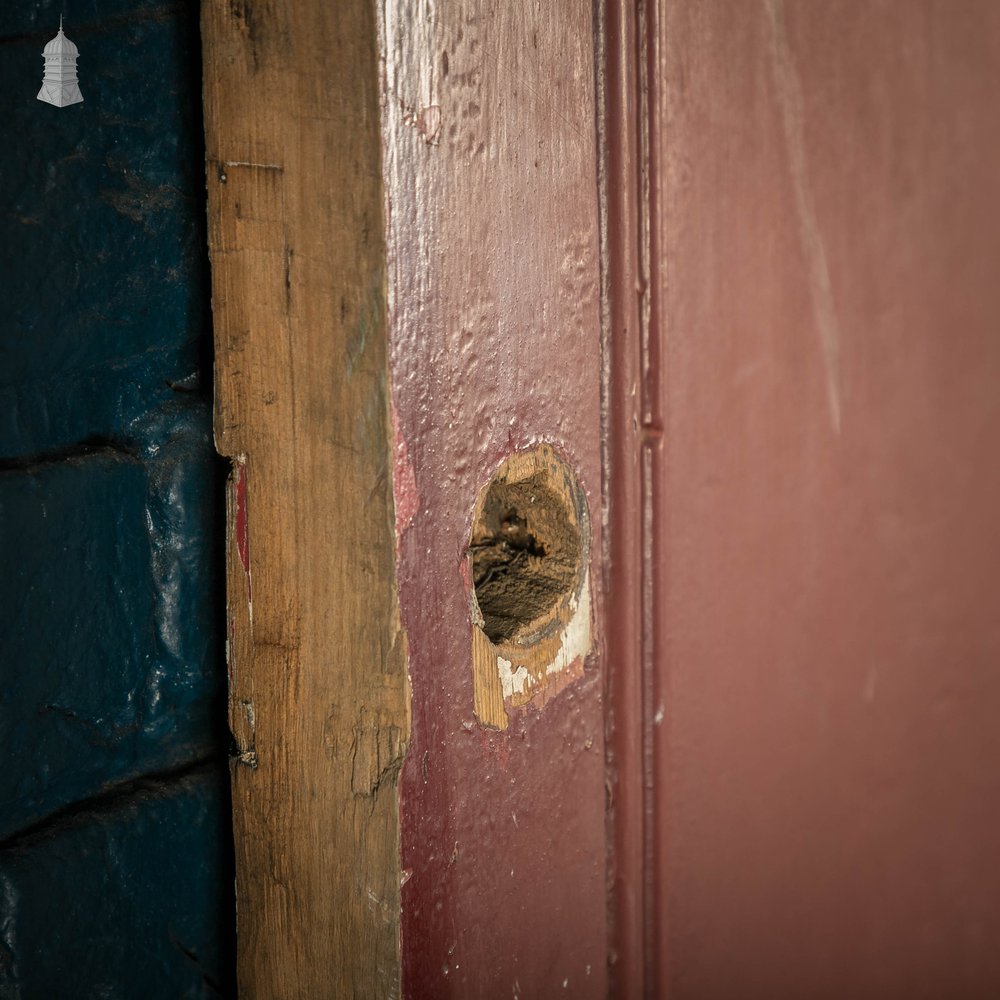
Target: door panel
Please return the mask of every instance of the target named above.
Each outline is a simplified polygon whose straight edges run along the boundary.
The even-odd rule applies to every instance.
[[[985,996],[1000,990],[1000,959],[991,944],[1000,928],[1000,728],[1000,623],[995,599],[1000,565],[998,429],[1000,425],[1000,299],[995,278],[1000,252],[1000,122],[993,106],[1000,87],[1000,9],[992,3],[773,3],[657,3],[619,21],[638,54],[635,84],[611,110],[632,120],[637,163],[631,182],[650,226],[632,225],[621,197],[615,202],[621,251],[636,261],[638,297],[618,283],[617,323],[636,315],[641,327],[615,378],[640,385],[643,435],[625,441],[619,467],[643,494],[648,565],[634,549],[654,627],[645,637],[645,685],[631,703],[634,720],[646,723],[646,788],[656,788],[630,815],[646,832],[629,840],[629,816],[618,816],[620,843],[645,848],[645,908],[618,907],[647,930],[632,973],[648,995],[703,997]]]

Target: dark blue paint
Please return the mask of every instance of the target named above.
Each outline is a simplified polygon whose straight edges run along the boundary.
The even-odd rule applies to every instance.
[[[0,777],[0,997],[202,997],[231,992],[234,909],[226,782],[217,775],[159,780],[147,787],[142,776],[189,770],[205,760],[224,761],[220,470],[211,442],[211,362],[197,3],[124,0],[44,1],[0,4],[0,534],[0,740],[7,753]],[[60,13],[80,50],[79,77],[85,103],[60,110],[37,101],[44,45],[57,31]]]
[[[157,787],[138,790],[123,800],[66,818],[52,829],[0,853],[0,997],[22,1000],[170,1000],[232,996],[232,917],[219,885],[232,884],[225,773],[200,773]]]
[[[203,459],[211,449],[205,407],[175,403],[151,414],[137,437],[135,454],[104,448],[87,455],[0,473],[0,546],[7,570],[2,586],[8,599],[0,602],[0,662],[15,672],[15,683],[0,685],[0,731],[18,751],[16,766],[0,769],[0,838],[77,799],[97,793],[111,783],[152,771],[159,771],[218,750],[223,678],[216,624],[218,561],[215,482]]]
[[[8,24],[0,37],[0,120],[5,124],[0,160],[4,196],[0,222],[0,285],[3,295],[4,334],[0,342],[0,456],[36,454],[102,433],[118,433],[171,392],[166,382],[184,379],[203,364],[208,297],[203,208],[204,177],[200,111],[200,57],[195,8],[183,14],[167,6],[156,17],[131,21],[121,17],[110,29],[78,21],[74,40],[80,48],[79,74],[85,103],[59,109],[38,101],[44,39],[58,27],[58,7],[49,4],[51,28],[27,39]]]

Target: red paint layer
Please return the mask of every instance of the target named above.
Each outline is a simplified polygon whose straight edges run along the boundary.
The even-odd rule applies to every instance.
[[[733,997],[972,998],[1000,996],[1000,669],[1000,461],[1000,289],[996,274],[1000,253],[1000,6],[991,0],[944,3],[919,0],[734,3],[664,0],[647,36],[656,85],[651,95],[652,339],[663,355],[645,381],[650,417],[664,428],[647,464],[653,675],[643,716],[655,795],[650,855],[659,896],[652,918],[655,995],[687,1000]]]
[[[448,46],[438,94],[422,94],[426,75],[408,73],[441,54],[422,51],[396,71],[394,98],[387,103],[391,205],[390,271],[394,306],[390,332],[394,406],[398,416],[396,482],[401,616],[408,638],[412,701],[411,740],[400,781],[402,867],[410,874],[402,890],[403,987],[406,998],[555,997],[606,998],[605,779],[601,674],[597,655],[581,678],[539,710],[514,711],[508,731],[483,732],[473,713],[470,612],[465,554],[477,495],[506,456],[546,440],[564,455],[588,493],[592,533],[591,580],[600,579],[601,474],[600,337],[591,4],[586,0],[554,5],[501,4],[472,17],[455,5],[440,9],[432,44]],[[427,105],[428,99],[443,108],[439,143],[428,144],[399,109]],[[390,57],[419,42],[428,20],[405,4],[395,4],[404,33],[388,41]],[[596,600],[595,633],[600,634],[603,611]],[[525,58],[513,72],[511,54]]]
[[[648,916],[661,905],[644,869],[648,845],[647,805],[651,795],[644,772],[653,712],[643,710],[653,633],[643,613],[649,583],[644,572],[643,519],[638,516],[644,497],[642,474],[648,391],[636,363],[642,356],[642,302],[637,292],[644,289],[639,202],[642,189],[640,165],[640,77],[643,65],[636,60],[639,10],[633,0],[613,0],[606,5],[606,92],[607,98],[605,168],[607,172],[608,226],[608,266],[612,328],[606,332],[605,359],[610,369],[607,405],[608,463],[604,474],[610,518],[603,583],[608,599],[606,646],[610,669],[606,675],[607,714],[612,722],[608,753],[613,842],[610,854],[611,930],[610,996],[618,998],[648,997],[652,991],[656,944]]]
[[[395,521],[397,541],[397,549],[402,535],[411,523],[419,508],[420,499],[412,464],[409,457],[406,441],[402,434],[396,409],[393,405],[392,417],[394,452],[394,470],[393,482]]]
[[[235,464],[235,495],[236,513],[235,522],[236,540],[239,557],[246,576],[248,600],[252,600],[249,554],[249,532],[247,506],[246,460],[242,458],[237,458]]]

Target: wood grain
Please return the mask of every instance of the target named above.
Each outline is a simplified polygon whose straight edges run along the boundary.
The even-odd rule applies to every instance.
[[[529,451],[516,453],[506,460],[491,480],[491,484],[540,482],[551,488],[571,530],[581,542],[576,575],[556,605],[512,637],[492,642],[483,628],[482,614],[474,614],[471,638],[471,653],[475,714],[480,723],[500,730],[509,727],[509,709],[531,704],[540,709],[583,674],[585,660],[591,649],[592,635],[589,565],[589,518],[585,496],[569,470],[549,445],[542,445]],[[478,498],[473,516],[474,527],[480,521],[486,497],[485,488]]]
[[[399,995],[399,827],[396,782],[407,742],[406,648],[396,598],[388,407],[383,218],[374,6],[363,0],[327,4],[312,0],[291,5],[245,0],[207,0],[203,12],[209,223],[217,365],[216,436],[218,449],[233,460],[228,512],[228,600],[230,719],[237,746],[232,769],[236,845],[240,992],[245,997],[391,997]]]

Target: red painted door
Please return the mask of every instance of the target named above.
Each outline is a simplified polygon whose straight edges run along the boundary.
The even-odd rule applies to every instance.
[[[617,768],[615,901],[618,995],[693,998],[983,997],[1000,995],[1000,622],[1000,461],[1000,169],[1000,7],[991,2],[664,2],[612,5],[608,23],[611,264],[613,294],[610,649]]]
[[[345,994],[418,998],[965,998],[1000,996],[1000,529],[1000,290],[1000,115],[1000,6],[990,0],[607,0],[258,4],[215,2],[204,13],[220,446],[235,462],[230,519],[230,658],[242,987],[248,996]]]

